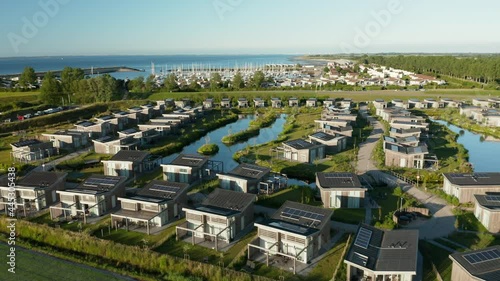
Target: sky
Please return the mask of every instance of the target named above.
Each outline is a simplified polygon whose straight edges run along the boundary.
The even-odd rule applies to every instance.
[[[184,54],[307,54],[332,53],[420,52],[438,52],[442,53],[461,52],[500,52],[500,39],[497,33],[500,28],[500,1],[494,0],[467,1],[463,0],[352,0],[348,1],[332,0],[2,0],[0,11],[0,57],[78,55],[161,55]]]

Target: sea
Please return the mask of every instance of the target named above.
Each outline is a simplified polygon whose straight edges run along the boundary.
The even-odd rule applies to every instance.
[[[57,56],[35,57],[22,57],[0,58],[0,74],[14,74],[21,73],[26,66],[30,66],[34,68],[36,72],[62,70],[65,66],[81,68],[123,66],[144,70],[144,72],[123,72],[111,73],[112,76],[118,79],[130,79],[151,74],[153,62],[155,66],[155,72],[158,73],[163,70],[179,68],[183,66],[191,68],[194,65],[216,68],[226,68],[263,65],[266,64],[294,64],[298,63],[303,64],[308,63],[300,59],[299,55],[127,55],[108,55],[106,56]]]

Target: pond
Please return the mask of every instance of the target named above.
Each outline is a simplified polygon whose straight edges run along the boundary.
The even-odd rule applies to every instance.
[[[231,145],[224,144],[221,140],[224,136],[244,130],[248,128],[251,121],[255,119],[255,115],[246,115],[235,122],[210,132],[205,136],[184,147],[181,153],[184,154],[197,154],[197,149],[206,143],[207,139],[211,143],[219,145],[219,150],[217,154],[211,156],[211,160],[222,161],[224,166],[224,172],[230,171],[240,164],[232,158],[234,153],[247,147],[266,143],[275,140],[282,131],[285,124],[287,115],[282,113],[271,126],[266,128],[262,128],[258,136],[250,138],[249,140]],[[178,153],[164,157],[161,163],[169,163],[179,155]],[[289,178],[287,182],[291,185],[307,185],[305,182]]]
[[[434,120],[438,123],[447,126],[452,131],[460,135],[458,136],[457,142],[463,145],[469,152],[469,161],[473,166],[475,172],[500,172],[500,139],[496,139],[491,137],[487,137],[486,140],[480,135],[461,128],[441,120]],[[461,130],[464,134],[459,134]]]

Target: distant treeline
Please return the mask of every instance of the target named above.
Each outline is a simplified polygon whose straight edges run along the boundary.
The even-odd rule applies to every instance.
[[[493,83],[500,84],[500,56],[486,56],[466,57],[444,56],[407,56],[400,55],[396,56],[364,56],[355,58],[361,63],[371,63],[422,73],[432,73],[451,76],[451,77],[464,79],[482,83]]]

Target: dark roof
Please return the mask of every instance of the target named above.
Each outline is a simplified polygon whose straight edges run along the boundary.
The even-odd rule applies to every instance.
[[[412,135],[412,136],[405,137],[401,138],[395,138],[388,136],[384,136],[384,141],[398,144],[402,144],[410,142],[417,142],[419,141],[416,137]]]
[[[224,102],[229,102],[230,100],[230,98],[222,98],[221,101]]]
[[[23,178],[19,181],[18,185],[20,186],[24,186],[41,187],[50,186],[55,183],[62,178],[64,178],[67,174],[68,173],[57,172],[35,171],[28,173],[24,178]]]
[[[240,176],[241,177],[255,179],[259,179],[263,177],[266,174],[270,172],[270,168],[244,163],[242,163],[228,173],[230,175]]]
[[[324,188],[362,188],[362,186],[357,175],[353,173],[338,173],[334,172],[326,173],[320,172],[315,174],[317,178],[321,187]]]
[[[128,135],[136,133],[141,132],[141,131],[135,128],[131,128],[117,132],[119,133]]]
[[[15,143],[11,143],[12,146],[20,148],[19,147],[29,146],[42,143],[42,142],[36,139],[29,139],[27,140],[23,140]]]
[[[281,101],[281,99],[279,98],[274,97],[270,99],[273,101]]]
[[[398,134],[413,133],[421,133],[421,129],[417,128],[402,129],[394,128],[391,127],[390,130],[391,132],[400,133]]]
[[[126,178],[117,176],[107,176],[103,175],[93,174],[76,187],[77,188],[65,190],[69,192],[75,191],[73,192],[89,193],[94,194],[111,191],[112,190],[125,181]]]
[[[309,136],[315,138],[325,141],[328,141],[334,139],[335,137],[335,135],[328,134],[323,132],[317,132]]]
[[[375,102],[386,102],[382,99],[375,99]]]
[[[180,154],[178,157],[173,160],[170,164],[175,165],[193,167],[201,167],[208,161],[209,157],[191,154]]]
[[[444,177],[448,179],[452,184],[463,186],[491,185],[495,185],[500,187],[500,173],[496,172],[491,172],[487,173],[474,173],[470,174],[454,173],[443,173]]]
[[[397,230],[385,231],[362,223],[359,227],[347,254],[345,260],[374,271],[384,271],[388,272],[393,271],[401,272],[405,271],[410,272],[416,272],[417,268],[418,242],[418,230]],[[362,233],[359,240],[360,231]]]
[[[478,250],[471,251],[465,252],[456,252],[450,255],[451,259],[456,262],[462,267],[470,274],[475,277],[485,281],[496,281],[500,280],[500,258],[497,256],[500,251],[500,245],[496,245],[494,246]],[[488,257],[492,257],[489,259],[484,259],[485,256]],[[481,258],[479,262],[478,261],[477,257]],[[489,254],[493,252],[493,256]],[[486,255],[482,254],[486,252]]]
[[[290,97],[289,100],[298,100],[298,98],[294,97]]]
[[[247,101],[247,99],[245,98],[238,98],[238,101]]]
[[[264,101],[260,98],[254,98],[253,101],[255,102],[259,102]]]
[[[262,223],[265,225],[296,233],[302,235],[307,236],[320,230],[330,225],[330,219],[333,214],[332,210],[291,201],[286,201],[271,217],[271,219]]]
[[[409,146],[405,146],[393,143],[385,143],[385,150],[388,150],[400,153],[409,154],[426,154],[428,153],[428,149],[426,145],[420,145],[415,147]]]
[[[483,207],[496,211],[500,211],[500,193],[489,193],[485,194],[474,194],[474,196],[478,204]]]
[[[209,194],[207,198],[203,201],[201,205],[205,207],[212,207],[229,210],[241,212],[250,204],[256,200],[256,195],[252,194],[233,191],[220,188],[216,188],[213,192]]]
[[[392,102],[403,102],[403,100],[401,99],[393,99]]]
[[[315,98],[310,98],[306,101],[317,101],[317,99]]]
[[[153,180],[136,192],[136,195],[156,199],[172,200],[184,192],[186,192],[189,187],[189,184],[185,183],[170,182],[159,180]],[[140,199],[136,197],[135,199]]]
[[[91,121],[82,121],[77,123],[76,122],[76,126],[88,127],[96,125],[97,124]]]
[[[294,140],[287,141],[282,143],[296,149],[300,150],[303,149],[308,149],[312,147],[317,146],[315,144],[308,142],[302,139],[296,139]]]
[[[121,150],[113,156],[110,160],[115,161],[130,161],[134,162],[136,161],[141,162],[145,160],[150,154],[150,153],[146,151],[130,150]]]

